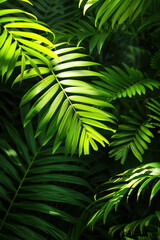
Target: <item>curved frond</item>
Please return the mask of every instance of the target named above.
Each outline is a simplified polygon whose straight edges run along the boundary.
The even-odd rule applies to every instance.
[[[160,104],[158,100],[157,102],[158,98],[157,100],[153,99],[149,99],[151,100],[146,103],[147,108],[152,112],[148,114],[149,116],[150,118],[151,116],[152,121],[156,121],[152,123],[154,125],[160,127],[160,122],[159,124],[160,120]]]
[[[156,30],[160,28],[160,22],[159,24],[160,16],[159,12],[157,12],[157,8],[158,10],[160,7],[160,6],[158,7],[155,6],[156,10],[156,13],[150,15],[152,16],[145,18],[144,18],[142,23],[141,24],[138,29],[138,32],[142,32],[147,30],[148,31],[154,32]],[[150,7],[150,9],[152,5],[153,7],[153,3]],[[156,25],[156,29],[155,27]]]
[[[46,38],[37,33],[37,31],[47,32],[52,35],[52,39],[54,39],[54,33],[45,26],[39,23],[34,15],[18,9],[2,9],[0,12],[1,31],[0,40],[0,69],[3,80],[5,73],[6,75],[6,81],[8,80],[12,73],[15,67],[17,60],[21,58],[21,81],[23,78],[23,73],[25,69],[25,61],[29,56],[31,52],[35,56],[39,58],[43,63],[48,65],[49,68],[51,65],[45,55],[47,55],[58,60],[60,59],[58,57],[52,50],[54,47],[53,43]],[[16,15],[23,14],[23,17]]]
[[[153,79],[147,78],[145,78],[141,71],[137,70],[138,69],[131,68],[124,64],[125,70],[127,71],[123,71],[121,68],[114,66],[113,65],[113,69],[108,68],[104,68],[107,70],[105,72],[101,72],[104,76],[103,81],[104,79],[104,83],[99,82],[94,80],[94,84],[95,83],[107,91],[111,96],[110,101],[119,98],[123,98],[128,97],[130,98],[136,95],[136,94],[141,95],[146,93],[146,88],[148,88],[153,91],[154,87],[158,89],[160,87],[160,83],[157,81]]]
[[[92,6],[97,3],[98,9],[95,20],[95,25],[100,29],[102,28],[101,27],[107,23],[107,21],[111,19],[111,24],[113,29],[115,25],[119,25],[118,26],[122,24],[128,19],[131,24],[139,15],[143,15],[145,12],[154,1],[152,0],[144,0],[146,1],[140,0],[135,1],[133,0],[129,0],[131,1],[125,0],[115,0],[109,1],[111,0],[104,0],[101,4],[101,1],[97,0],[88,0],[84,5],[84,9],[83,13],[85,14],[86,11]],[[83,0],[79,0],[79,8],[83,1]]]
[[[76,8],[74,8],[74,0],[60,0],[62,1],[56,0],[30,0],[30,4],[26,4],[29,2],[27,1],[21,1],[21,7],[27,11],[28,11],[37,16],[38,19],[44,23],[48,24],[50,26],[57,28],[57,26],[67,20],[72,18],[77,12]],[[12,2],[10,5],[10,8],[15,5]]]
[[[145,229],[145,228],[150,227],[150,229],[154,229],[153,232],[155,232],[155,222],[157,223],[156,225],[158,225],[160,220],[160,212],[158,211],[155,212],[155,213],[146,217],[145,218],[136,220],[129,223],[125,225],[126,224],[121,224],[113,226],[110,228],[109,233],[113,236],[117,231],[121,230],[122,233],[122,230],[127,237],[128,234],[132,236],[138,231],[142,234],[140,235],[142,235]],[[130,238],[126,237],[126,240],[133,240],[133,238]],[[148,240],[149,238],[147,237],[144,239]]]
[[[143,161],[142,155],[143,155],[145,150],[148,149],[148,143],[151,143],[151,138],[155,137],[154,136],[151,131],[150,129],[154,128],[154,126],[150,123],[150,119],[145,119],[142,115],[141,113],[137,112],[134,110],[132,110],[130,115],[126,116],[127,115],[122,115],[121,118],[124,122],[123,124],[119,124],[119,127],[117,131],[112,137],[113,140],[110,145],[112,148],[109,153],[110,153],[110,157],[114,157],[116,161],[120,159],[122,164],[124,164],[130,150],[131,150],[135,157],[141,162]]]
[[[83,68],[94,66],[98,64],[90,61],[80,60],[77,59],[87,56],[78,52],[72,52],[80,49],[69,47],[60,49],[54,52],[60,57],[60,63],[56,60],[52,61],[54,74],[49,68],[39,67],[40,75],[49,75],[43,79],[30,89],[22,99],[21,107],[33,99],[35,101],[32,107],[28,113],[24,121],[24,127],[32,120],[32,118],[36,115],[47,105],[48,106],[37,127],[36,136],[38,136],[43,129],[47,126],[47,132],[43,144],[44,145],[56,134],[53,149],[54,153],[65,138],[65,145],[66,153],[74,154],[78,146],[79,148],[79,155],[89,153],[89,145],[91,145],[95,151],[98,149],[97,142],[104,146],[108,144],[108,140],[99,133],[94,127],[114,132],[115,132],[110,123],[114,123],[115,116],[109,111],[104,110],[98,108],[103,108],[110,109],[114,108],[113,105],[103,100],[108,95],[105,91],[97,89],[92,82],[95,77],[102,77],[100,73],[91,70],[87,70]],[[37,77],[39,74],[34,67],[24,72],[23,77],[24,80],[32,77]],[[21,81],[21,74],[15,79],[14,83]],[[38,59],[34,59],[34,64],[42,64]],[[26,65],[31,63],[26,61]],[[39,95],[37,100],[38,93]]]
[[[103,218],[103,222],[105,223],[109,213],[114,209],[116,211],[121,201],[124,197],[128,199],[133,191],[138,187],[137,196],[137,200],[138,200],[143,190],[143,193],[151,181],[153,183],[151,193],[149,199],[149,204],[150,204],[155,195],[159,193],[160,187],[160,182],[159,178],[160,170],[160,165],[157,161],[153,163],[151,163],[139,166],[139,167],[127,170],[124,172],[111,179],[100,187],[103,188],[95,197],[95,201],[94,205],[91,205],[91,208],[98,209],[94,215],[90,220],[88,224],[92,227],[94,226],[96,222]],[[143,221],[139,222],[134,222],[129,225],[124,225],[126,226],[124,230],[128,232],[130,229],[133,233],[135,231],[136,227],[140,226],[141,231],[143,231],[143,227],[148,220],[148,224],[152,217],[148,216]],[[106,194],[106,192],[107,191],[110,193]]]
[[[89,18],[84,19],[86,20],[81,19],[76,21],[74,20],[73,22],[73,20],[66,23],[62,24],[58,30],[54,30],[55,34],[56,34],[56,38],[61,39],[59,40],[63,39],[63,41],[68,41],[66,42],[75,41],[78,47],[80,44],[85,45],[87,44],[83,43],[85,44],[82,44],[83,41],[87,41],[89,45],[89,52],[92,53],[92,52],[96,46],[99,54],[100,54],[102,48],[106,40],[109,35],[109,28],[106,28],[109,26],[105,26],[105,29],[101,29],[101,31],[98,31],[94,24],[93,20]]]
[[[20,0],[20,1],[28,3],[28,4],[33,5],[31,2],[32,1],[26,0]]]
[[[62,223],[70,228],[76,221],[74,212],[71,214],[64,210],[64,205],[69,209],[75,206],[78,209],[84,208],[91,201],[85,194],[81,193],[80,189],[88,189],[92,190],[91,187],[87,181],[83,179],[84,174],[88,173],[88,167],[77,157],[72,158],[63,156],[63,149],[59,150],[58,154],[53,156],[51,149],[42,150],[35,141],[31,124],[27,125],[25,132],[28,144],[26,144],[15,129],[7,124],[7,128],[13,143],[14,147],[4,140],[0,139],[0,159],[0,213],[0,239],[21,239],[28,240],[28,238],[33,239],[42,240],[46,239],[46,236],[56,239],[68,239],[66,229],[68,228],[63,228]],[[22,117],[25,117],[26,111],[23,110]],[[76,188],[72,189],[74,185]]]
[[[157,70],[157,74],[159,77],[160,73],[160,62],[159,64],[160,60],[160,49],[157,51],[156,52],[151,59],[151,67],[152,69],[156,69]]]

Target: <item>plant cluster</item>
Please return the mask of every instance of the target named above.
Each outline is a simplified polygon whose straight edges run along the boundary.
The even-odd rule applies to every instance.
[[[159,95],[160,81],[160,0],[23,0],[0,0],[0,143],[0,239],[7,240],[82,240],[105,240],[109,239],[138,240],[149,240],[160,239],[160,205],[159,200],[160,178],[160,165],[159,161],[160,143],[159,137],[160,131],[160,100]]]

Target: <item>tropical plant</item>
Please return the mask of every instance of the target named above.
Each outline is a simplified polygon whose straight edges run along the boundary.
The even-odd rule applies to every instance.
[[[159,21],[160,17],[160,2],[156,0],[87,0],[60,0],[18,0],[14,1],[6,0],[0,0],[0,22],[1,26],[0,39],[0,132],[0,239],[10,240],[49,239],[77,240],[81,238],[85,240],[112,239],[158,239],[160,235],[159,228],[160,212],[158,198],[160,185],[159,180],[159,129],[160,125],[159,76],[160,45],[158,36],[160,29]]]

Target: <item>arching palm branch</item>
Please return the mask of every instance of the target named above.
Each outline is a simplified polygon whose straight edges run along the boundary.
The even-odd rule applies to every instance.
[[[88,165],[84,165],[83,161],[76,157],[73,158],[64,156],[64,148],[60,149],[53,157],[51,148],[42,149],[40,143],[36,142],[34,138],[32,125],[29,123],[24,130],[25,132],[26,140],[24,141],[17,131],[9,123],[5,124],[12,143],[11,144],[1,138],[0,143],[0,159],[1,157],[0,166],[0,213],[0,239],[24,239],[28,240],[29,238],[45,240],[47,236],[56,239],[68,239],[68,232],[66,232],[66,228],[62,227],[62,222],[70,228],[71,228],[76,221],[76,212],[87,205],[91,201],[81,190],[92,189],[90,185],[83,177],[88,174]],[[27,109],[23,107],[22,118],[26,115]],[[73,214],[71,214],[64,210],[64,206],[71,210]],[[72,211],[76,207],[77,211]]]

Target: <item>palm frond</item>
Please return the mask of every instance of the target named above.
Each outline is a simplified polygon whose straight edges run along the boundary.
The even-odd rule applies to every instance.
[[[31,5],[33,5],[31,1],[27,0],[21,0],[19,1],[25,2]]]
[[[39,0],[31,0],[30,3],[32,4],[27,4],[26,0],[21,2],[21,7],[27,11],[31,12],[32,14],[36,15],[39,20],[47,24],[51,27],[51,26],[57,28],[59,24],[63,23],[63,22],[69,20],[67,19],[72,19],[73,16],[77,14],[77,11],[75,7],[74,9],[74,1],[72,0],[60,0],[62,1],[56,0],[43,0],[45,1]],[[9,6],[10,6],[11,9],[13,5],[14,6],[13,2],[11,2]]]
[[[156,31],[158,30],[160,26],[159,27],[160,14],[158,13],[154,13],[156,14],[153,14],[150,16],[144,19],[143,20],[143,21],[139,27],[138,30],[138,32],[142,32],[147,30],[148,31],[152,31],[157,30]],[[156,26],[156,29],[155,28]]]
[[[39,23],[36,19],[38,19],[34,15],[19,9],[2,9],[0,12],[1,31],[0,40],[0,61],[1,65],[0,69],[2,78],[3,79],[6,73],[6,81],[8,80],[12,73],[15,67],[17,60],[21,57],[21,79],[23,79],[23,73],[25,69],[25,59],[29,57],[30,51],[34,55],[38,57],[46,64],[50,67],[51,66],[49,62],[46,57],[46,55],[59,60],[58,56],[50,49],[55,47],[52,42],[51,42],[46,38],[37,33],[37,31],[47,32],[52,35],[52,39],[54,39],[54,33],[45,26]],[[23,17],[16,15],[18,14],[23,14]],[[37,41],[31,41],[30,39],[35,40]],[[27,51],[26,49],[27,46]]]
[[[118,98],[123,98],[128,97],[130,98],[136,95],[136,94],[141,95],[146,93],[146,88],[148,88],[153,91],[153,87],[157,88],[157,90],[160,86],[160,83],[157,81],[153,79],[147,78],[145,78],[141,71],[137,70],[138,69],[131,68],[124,64],[125,70],[127,71],[123,71],[121,68],[114,66],[113,65],[113,69],[108,68],[104,68],[106,69],[105,73],[104,71],[100,72],[104,75],[103,81],[104,79],[104,83],[99,82],[94,80],[94,84],[95,83],[104,89],[112,96],[109,100],[114,100]]]
[[[154,100],[156,99],[149,99],[151,100],[147,102],[146,105],[149,110],[152,110],[150,111],[152,112],[147,115],[152,119],[152,123],[154,125],[159,127],[160,125],[160,105],[159,101],[156,101],[159,99]],[[154,121],[155,119],[155,122],[153,122]]]
[[[159,191],[160,187],[159,172],[160,174],[160,165],[157,161],[153,163],[151,163],[139,166],[139,167],[127,170],[124,172],[111,179],[107,182],[101,186],[101,191],[95,195],[95,203],[91,207],[94,211],[96,211],[88,223],[89,226],[94,227],[95,223],[103,218],[103,222],[105,223],[108,215],[114,208],[116,212],[121,201],[124,197],[128,200],[131,194],[135,190],[137,190],[137,202],[139,198],[143,191],[144,192],[148,185],[152,182],[152,189],[149,198],[149,203],[150,205],[152,200]],[[148,225],[150,220],[151,220],[153,216],[148,216],[143,220],[131,223],[129,226],[126,226],[125,231],[130,231],[134,232],[137,226],[140,225],[141,232],[143,228],[148,219]],[[111,229],[112,233],[117,229]],[[110,193],[106,194],[106,192],[107,191]],[[159,221],[159,214],[158,219]],[[98,211],[96,209],[98,208]],[[138,186],[138,191],[137,189]]]
[[[157,76],[159,76],[160,74],[160,62],[159,64],[160,58],[160,50],[156,51],[156,52],[151,59],[151,68],[157,70]]]
[[[0,144],[1,156],[0,167],[0,213],[0,239],[23,239],[29,240],[27,238],[44,240],[47,236],[56,239],[68,239],[66,234],[68,234],[62,226],[62,221],[70,228],[76,222],[74,210],[72,215],[63,209],[64,204],[69,209],[75,206],[80,209],[85,207],[91,200],[83,193],[81,193],[80,189],[92,189],[88,182],[83,179],[84,174],[88,172],[88,166],[83,163],[79,158],[64,157],[63,153],[64,149],[59,149],[59,152],[53,156],[50,148],[42,150],[35,141],[31,124],[27,125],[25,132],[28,144],[26,144],[15,129],[8,124],[6,126],[14,146],[1,139]],[[26,113],[26,109],[23,109],[22,116],[24,118]],[[73,188],[75,185],[75,191]]]
[[[96,141],[104,147],[106,142],[108,145],[108,140],[101,135],[94,127],[114,132],[116,131],[110,125],[106,125],[100,121],[114,123],[115,116],[110,112],[98,108],[114,108],[113,105],[103,100],[105,96],[108,96],[107,92],[98,89],[92,84],[92,80],[96,77],[102,76],[100,73],[90,70],[83,69],[88,66],[91,67],[98,64],[90,61],[78,60],[80,58],[88,56],[79,52],[78,53],[79,48],[71,47],[58,49],[54,52],[60,57],[60,63],[56,60],[52,61],[54,74],[49,68],[43,67],[37,67],[42,75],[49,75],[43,79],[31,88],[22,99],[21,106],[26,104],[34,98],[35,102],[24,120],[24,127],[28,124],[36,114],[38,114],[46,105],[48,106],[37,127],[36,135],[37,137],[46,126],[48,130],[44,139],[43,144],[44,145],[56,134],[53,148],[53,152],[55,152],[57,148],[65,138],[65,143],[66,153],[74,154],[74,153],[79,145],[79,156],[83,152],[88,155],[89,151],[89,145],[91,145],[95,151],[99,148],[95,142]],[[23,75],[23,80],[39,76],[39,74],[34,67],[25,71]],[[14,84],[21,81],[21,74],[15,79]],[[43,63],[37,59],[33,59],[34,63],[38,65]],[[30,65],[30,61],[26,61],[25,64]],[[36,98],[39,93],[39,99]],[[82,80],[83,77],[86,80]]]
[[[61,25],[59,29],[58,30],[54,30],[54,27],[53,29],[56,35],[56,37],[59,41],[61,40],[69,42],[76,42],[77,46],[80,46],[80,43],[82,46],[86,46],[86,42],[89,44],[89,49],[90,55],[96,46],[97,48],[99,55],[105,42],[106,41],[110,31],[108,27],[106,26],[105,25],[105,29],[101,29],[101,31],[98,31],[96,27],[95,28],[93,19],[89,18],[84,19],[86,20],[82,19],[75,21],[69,21],[66,23]],[[84,40],[85,42],[83,45]]]
[[[146,117],[142,115],[142,111],[141,113],[136,111],[137,110],[131,110],[131,111],[130,115],[122,115],[121,118],[124,121],[123,124],[119,124],[118,130],[117,131],[112,137],[113,140],[110,145],[113,149],[108,153],[110,153],[110,157],[114,157],[116,161],[120,159],[122,164],[124,164],[130,150],[131,150],[135,157],[141,162],[143,161],[142,155],[143,155],[146,149],[148,149],[148,143],[151,143],[151,138],[155,137],[154,136],[150,129],[154,128],[153,124],[151,124],[151,122],[150,118],[147,119]]]
[[[116,1],[116,0],[111,1],[105,0],[103,2],[98,0],[89,0],[84,4],[84,8],[83,13],[85,14],[86,11],[92,6],[97,3],[98,7],[98,11],[96,15],[95,22],[95,24],[100,30],[103,25],[105,25],[107,21],[111,19],[111,24],[113,29],[115,25],[119,25],[118,26],[122,24],[128,19],[131,24],[139,15],[143,15],[145,12],[154,1],[150,0],[144,0],[146,1],[139,0],[135,1],[133,0],[127,1],[129,0],[120,0]],[[83,1],[83,0],[79,0],[79,8]]]
[[[134,234],[138,232],[142,235],[144,231],[145,228],[149,227],[149,230],[153,230],[151,231],[155,232],[155,229],[157,226],[157,229],[158,230],[158,226],[160,219],[160,212],[158,211],[155,212],[155,213],[146,217],[145,218],[136,220],[131,222],[127,224],[123,224],[112,226],[109,231],[109,233],[113,236],[117,231],[121,230],[121,234],[123,230],[124,235],[129,235],[133,236]],[[156,223],[156,227],[155,227],[155,223]],[[147,237],[144,239],[148,239]],[[157,231],[156,231],[157,234],[158,231]],[[130,238],[129,239],[127,238],[129,240]]]

